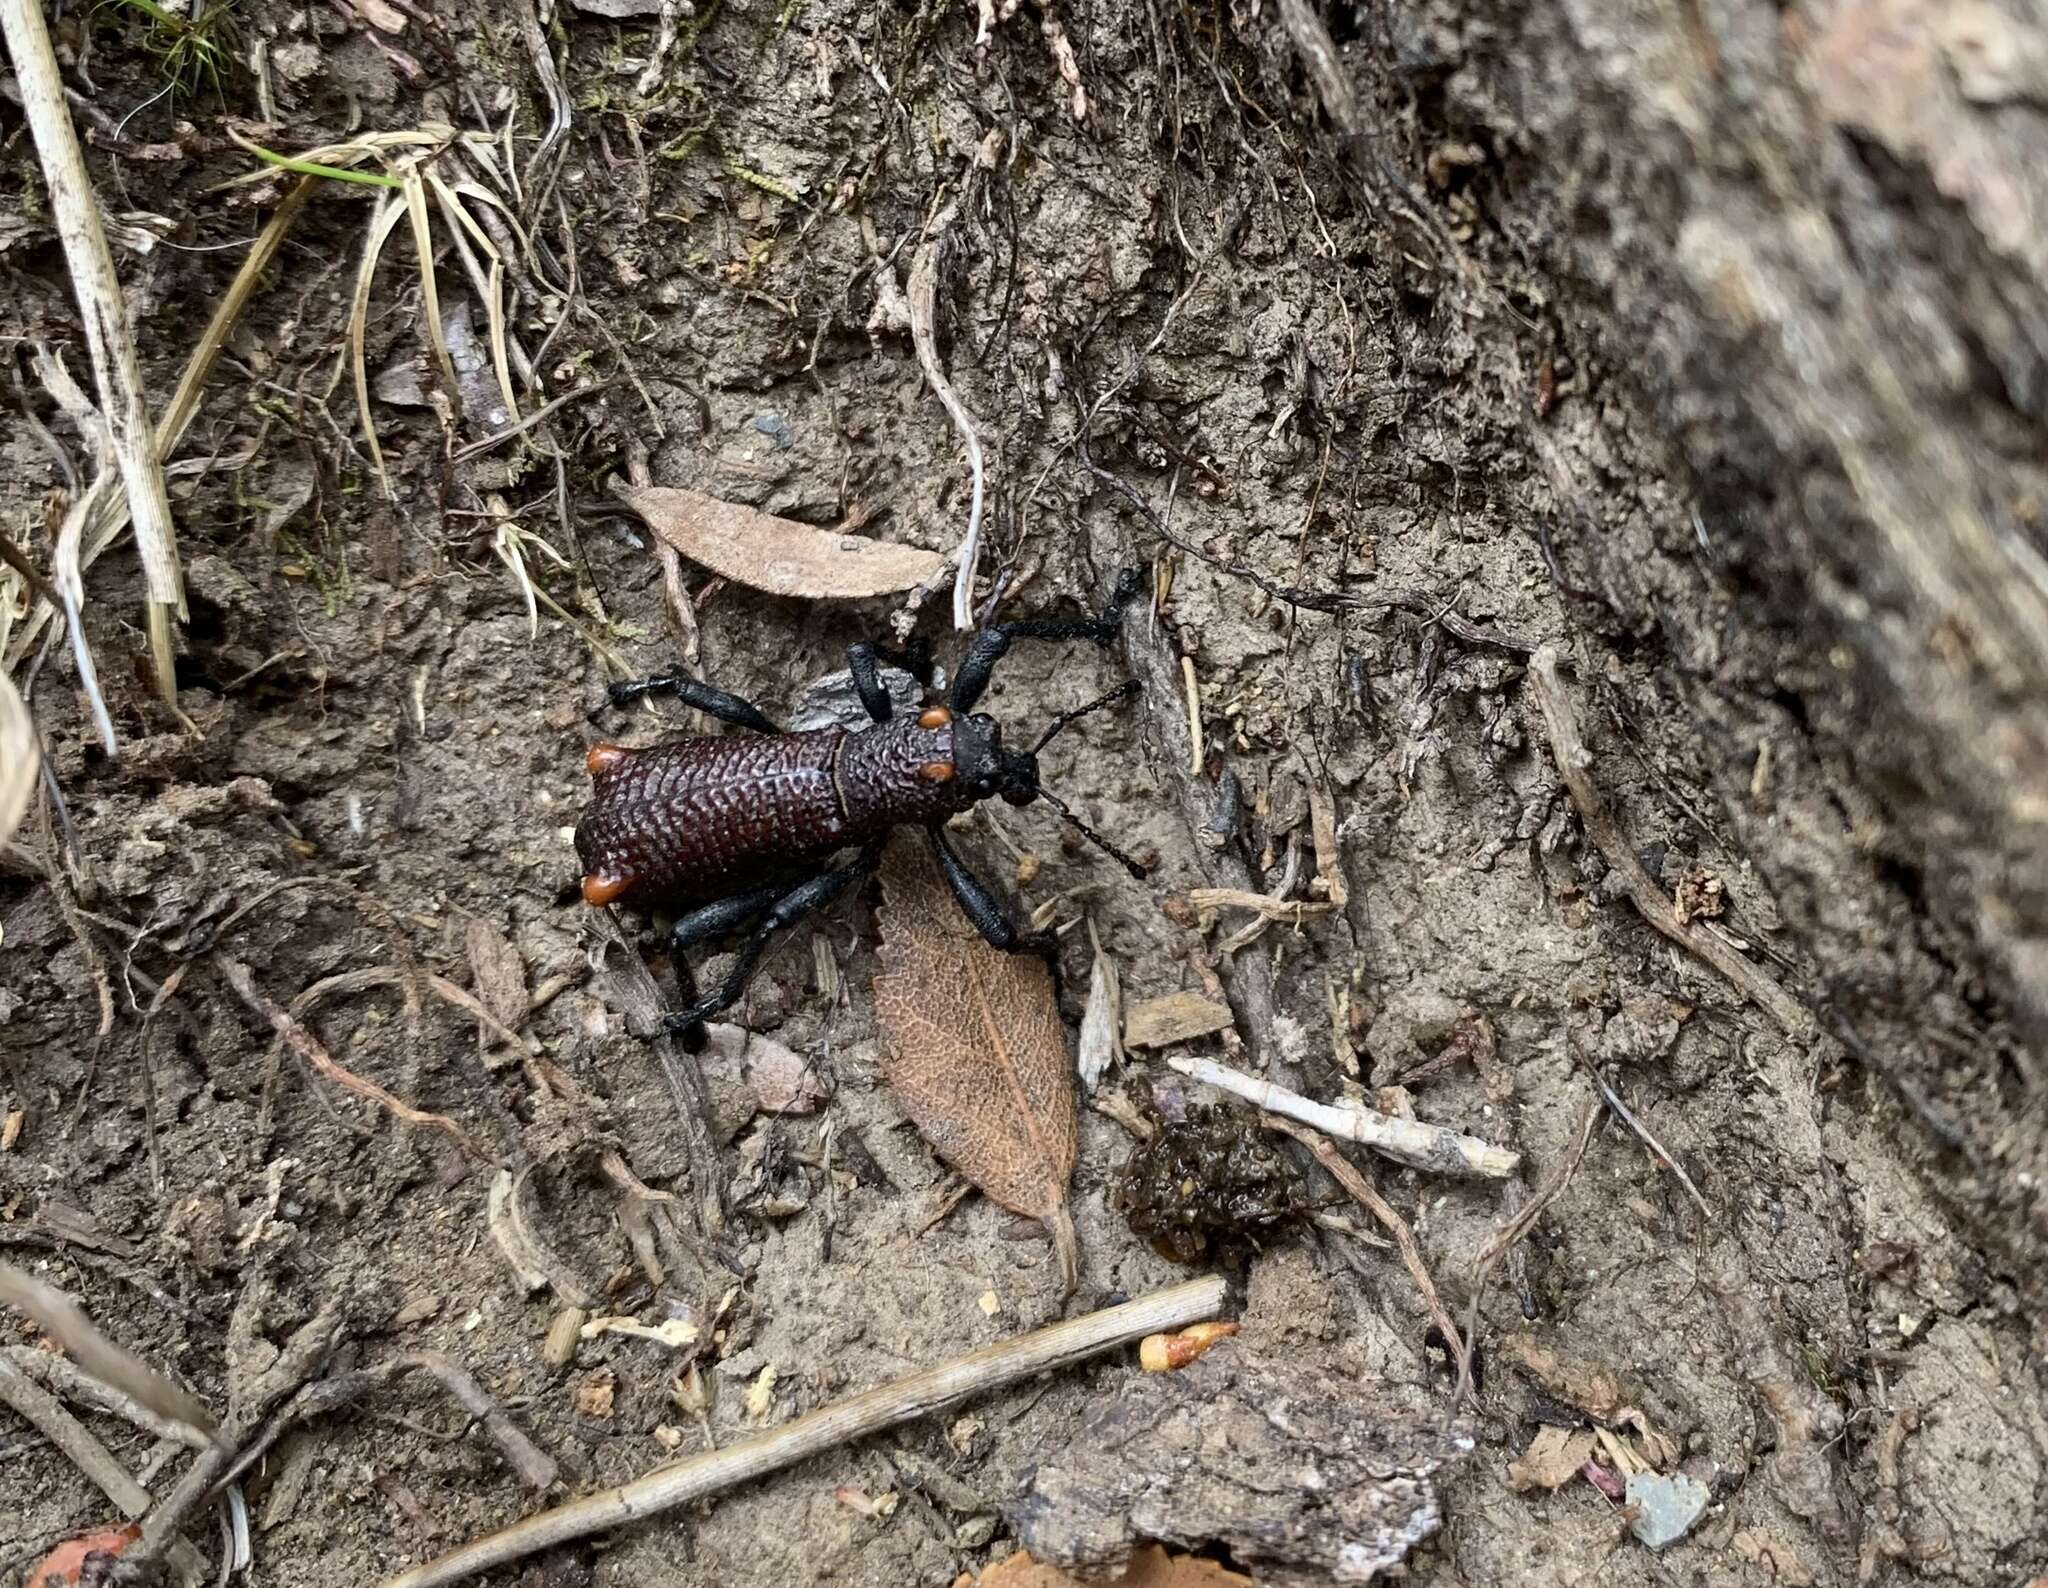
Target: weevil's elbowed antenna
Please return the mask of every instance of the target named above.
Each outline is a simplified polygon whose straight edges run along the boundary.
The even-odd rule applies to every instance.
[[[1081,717],[1134,697],[1142,687],[1137,679],[1129,679],[1090,701],[1056,716],[1026,755],[1032,761],[1056,736]],[[1135,861],[1080,819],[1056,796],[1037,782],[1034,775],[1032,783],[1033,793],[1086,838],[1121,863],[1135,879],[1144,880],[1146,873]]]
[[[1076,720],[1089,714],[1133,697],[1141,691],[1142,686],[1137,679],[1129,679],[1087,703],[1060,714],[1054,718],[1028,753],[1035,756],[1055,737]]]
[[[1142,881],[1146,876],[1145,870],[1133,859],[1094,830],[1071,811],[1060,799],[1041,786],[1036,796],[1051,807],[1067,823],[1073,827],[1087,839],[1122,864],[1135,879]]]

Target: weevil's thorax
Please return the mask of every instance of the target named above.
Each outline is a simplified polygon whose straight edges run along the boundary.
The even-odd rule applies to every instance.
[[[977,771],[987,756],[976,751],[983,738],[975,723],[994,724],[986,718],[960,719],[943,706],[933,706],[914,716],[899,716],[847,736],[837,765],[838,787],[850,831],[871,837],[899,825],[925,825],[966,810],[995,790],[981,791]]]

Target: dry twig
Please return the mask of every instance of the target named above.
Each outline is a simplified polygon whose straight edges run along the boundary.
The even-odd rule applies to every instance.
[[[0,1301],[25,1313],[75,1360],[85,1373],[113,1392],[127,1395],[163,1420],[188,1426],[203,1435],[214,1435],[218,1425],[205,1404],[95,1327],[72,1297],[43,1281],[10,1266],[0,1264]]]
[[[752,1439],[657,1470],[647,1476],[526,1519],[386,1581],[381,1588],[434,1588],[561,1544],[656,1515],[973,1396],[1093,1356],[1159,1331],[1170,1331],[1213,1316],[1225,1296],[1225,1281],[1212,1277],[1192,1281],[1140,1299],[1028,1333],[814,1411]]]
[[[1477,1343],[1478,1314],[1483,1293],[1494,1266],[1525,1237],[1543,1211],[1563,1192],[1583,1159],[1599,1114],[1598,1104],[1588,1104],[1565,1159],[1523,1207],[1497,1231],[1474,1260],[1459,1378],[1453,1404],[1461,1404],[1471,1388],[1470,1365]]]
[[[1302,1142],[1339,1184],[1377,1219],[1397,1243],[1404,1264],[1438,1330],[1457,1360],[1461,1382],[1470,1376],[1470,1357],[1464,1338],[1440,1298],[1408,1223],[1381,1197],[1368,1178],[1324,1136],[1284,1118],[1268,1114],[1265,1124]]]
[[[1245,1099],[1262,1108],[1370,1148],[1397,1161],[1425,1171],[1501,1178],[1513,1172],[1521,1160],[1515,1152],[1443,1127],[1391,1116],[1357,1104],[1325,1104],[1207,1058],[1168,1056],[1167,1065],[1182,1074]]]
[[[338,1063],[304,1025],[257,989],[249,968],[223,953],[215,956],[228,982],[249,1007],[268,1021],[277,1035],[314,1070],[350,1091],[374,1101],[399,1118],[413,1124],[426,1125],[443,1131],[467,1154],[483,1163],[492,1161],[461,1126],[445,1115],[418,1109],[377,1084],[353,1073]]]
[[[957,200],[933,221],[913,261],[907,292],[913,345],[926,378],[963,440],[972,478],[968,528],[959,549],[953,603],[955,629],[965,631],[974,628],[973,583],[978,563],[986,471],[977,423],[950,385],[938,356],[936,338],[936,289],[939,257],[958,207]]]
[[[1556,646],[1546,644],[1536,651],[1529,668],[1557,767],[1589,836],[1625,888],[1631,902],[1649,925],[1722,973],[1738,991],[1766,1010],[1789,1035],[1809,1030],[1811,1023],[1803,1005],[1713,931],[1697,922],[1680,920],[1672,901],[1652,879],[1612,817],[1589,773],[1594,760],[1579,735],[1571,701],[1558,672],[1560,657]]]

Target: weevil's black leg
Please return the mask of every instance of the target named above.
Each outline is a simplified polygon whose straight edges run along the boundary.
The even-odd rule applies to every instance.
[[[933,662],[928,641],[920,636],[906,648],[899,649],[869,642],[859,642],[849,647],[848,655],[853,684],[872,722],[880,723],[892,720],[893,704],[879,676],[878,662],[901,667],[928,689],[933,675]]]
[[[784,885],[759,889],[700,907],[675,921],[670,930],[674,969],[685,1003],[694,1006],[699,996],[692,970],[684,951],[700,942],[733,931],[777,902],[788,889]],[[677,1030],[684,1049],[693,1055],[702,1051],[709,1036],[700,1020]]]
[[[607,707],[619,707],[649,696],[671,696],[722,721],[770,736],[784,731],[751,702],[676,671],[634,681],[616,681],[607,685],[607,703],[587,714],[594,723]]]
[[[664,1023],[670,1032],[685,1032],[729,1007],[742,996],[760,957],[773,935],[824,905],[875,869],[881,857],[882,840],[867,845],[853,861],[817,876],[781,894],[742,943],[719,988],[699,998],[685,1010],[666,1016]]]
[[[759,889],[708,904],[686,914],[675,921],[670,930],[671,947],[678,952],[703,941],[732,931],[778,902],[790,888],[785,884]]]
[[[926,828],[928,840],[948,887],[968,920],[992,947],[1005,952],[1037,953],[1044,959],[1052,976],[1055,999],[1061,994],[1061,980],[1057,935],[1050,931],[1021,932],[990,889],[955,852],[939,827]]]
[[[1122,571],[1100,616],[1093,618],[1049,618],[1023,619],[985,629],[976,634],[954,680],[948,703],[955,712],[970,712],[987,687],[994,667],[1016,639],[1085,640],[1106,647],[1116,640],[1126,607],[1137,595],[1142,583],[1142,570],[1133,566]]]

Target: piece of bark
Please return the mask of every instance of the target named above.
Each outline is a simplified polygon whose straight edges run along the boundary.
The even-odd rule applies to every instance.
[[[1362,1582],[1397,1565],[1442,1524],[1434,1473],[1473,1448],[1469,1435],[1441,1430],[1440,1421],[1377,1408],[1359,1381],[1299,1360],[1271,1365],[1232,1340],[1178,1372],[1140,1374],[1112,1386],[1076,1436],[1038,1458],[1005,1517],[1032,1558],[1095,1580],[1119,1570],[1149,1540],[1190,1552],[1219,1546],[1269,1588],[1322,1588],[1334,1582]],[[1282,1481],[1282,1475],[1310,1472],[1317,1482]]]
[[[1194,992],[1181,992],[1150,999],[1129,1007],[1125,1017],[1123,1044],[1130,1049],[1160,1048],[1219,1032],[1232,1026],[1232,1013],[1228,1005]]]

